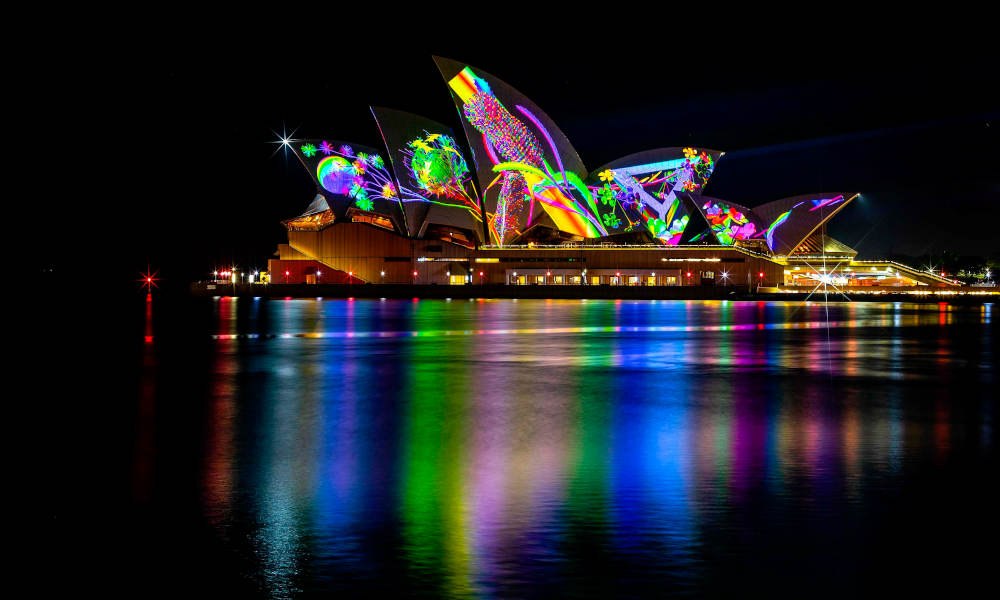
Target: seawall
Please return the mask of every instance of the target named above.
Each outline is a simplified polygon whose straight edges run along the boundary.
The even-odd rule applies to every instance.
[[[634,300],[744,300],[767,301],[805,301],[807,294],[775,291],[756,292],[744,286],[621,286],[599,285],[464,285],[368,284],[353,285],[343,284],[217,284],[198,282],[190,285],[190,293],[195,296],[211,297],[218,296],[255,297],[276,299],[293,298],[312,298],[463,299],[473,298],[520,299],[611,299]],[[997,301],[997,295],[918,295],[905,293],[855,294],[849,292],[845,295],[829,293],[829,301],[861,301],[922,303],[979,304]],[[824,301],[823,293],[814,293],[810,301]]]

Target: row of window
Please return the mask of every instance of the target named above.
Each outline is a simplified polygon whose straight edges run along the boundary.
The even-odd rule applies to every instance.
[[[639,276],[635,275],[623,276],[588,276],[585,280],[583,276],[545,275],[518,275],[510,277],[510,283],[516,285],[581,285],[585,283],[591,285],[604,285],[655,286],[675,286],[679,284],[679,278],[675,276]]]
[[[536,262],[559,263],[573,262],[582,263],[587,262],[585,258],[559,257],[494,257],[490,258],[479,258],[475,259],[475,263],[521,263]],[[469,261],[469,258],[456,257],[442,258],[418,257],[417,262],[462,262]],[[383,257],[384,262],[410,262],[413,257],[405,256],[400,256],[396,257]],[[720,262],[727,263],[744,263],[746,259],[740,258],[723,258]]]

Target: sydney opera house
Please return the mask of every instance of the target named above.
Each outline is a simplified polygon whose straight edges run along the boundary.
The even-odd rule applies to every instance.
[[[888,261],[859,261],[856,250],[826,235],[826,224],[858,196],[844,191],[808,193],[749,207],[702,194],[724,152],[692,146],[641,151],[588,171],[564,134],[539,107],[506,83],[485,72],[460,62],[434,57],[458,110],[467,146],[447,126],[409,113],[374,106],[372,111],[386,147],[374,148],[332,139],[284,140],[316,182],[317,195],[302,214],[283,222],[289,237],[269,263],[271,283],[363,283],[683,286],[726,285],[789,290],[812,289],[824,282],[858,289],[951,287],[955,281]]]

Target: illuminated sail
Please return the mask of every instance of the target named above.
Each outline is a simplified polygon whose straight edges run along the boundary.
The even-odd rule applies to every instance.
[[[665,148],[633,154],[613,161],[591,173],[587,183],[595,211],[609,232],[616,233],[645,229],[661,243],[667,245],[676,245],[682,242],[694,212],[686,199],[700,192],[708,182],[718,160],[723,152],[687,147],[683,148]]]
[[[399,198],[405,214],[409,237],[419,237],[431,223],[463,229],[480,242],[485,240],[483,222],[479,200],[472,182],[472,172],[450,128],[424,117],[401,111],[373,106],[373,112],[386,145],[399,185]]]
[[[794,196],[774,201],[761,205],[753,209],[765,226],[763,236],[772,252],[782,255],[789,254],[829,219],[857,197],[857,194],[823,193]]]
[[[385,153],[366,146],[333,140],[296,140],[288,142],[290,147],[310,174],[328,205],[336,221],[349,220],[364,217],[365,222],[380,223],[391,223],[391,228],[401,233],[406,231],[397,188],[389,163],[384,157]]]
[[[528,227],[544,223],[570,235],[588,238],[606,235],[607,230],[595,213],[584,181],[587,174],[582,162],[564,135],[544,112],[526,97],[499,79],[481,70],[447,59],[435,57],[435,61],[445,80],[462,117],[463,126],[472,150],[491,239],[501,245],[517,239]]]
[[[708,223],[712,233],[720,244],[727,245],[732,245],[738,240],[749,240],[759,236],[763,229],[762,222],[752,210],[744,206],[732,202],[704,196],[693,197],[700,212]]]

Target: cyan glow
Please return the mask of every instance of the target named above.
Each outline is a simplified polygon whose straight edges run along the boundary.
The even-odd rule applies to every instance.
[[[628,167],[616,167],[612,170],[619,173],[626,173],[630,175],[636,175],[659,171],[673,170],[679,168],[690,160],[686,158],[681,158],[665,161]]]

